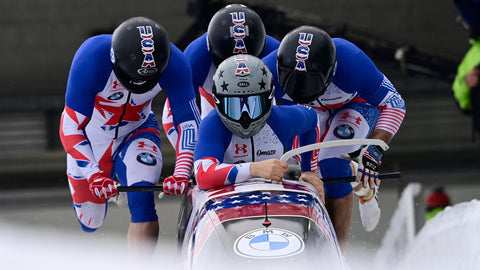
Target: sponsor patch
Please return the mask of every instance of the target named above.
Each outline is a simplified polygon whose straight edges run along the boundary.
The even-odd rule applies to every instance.
[[[121,92],[118,92],[113,94],[106,99],[110,100],[119,100],[123,98],[124,96],[125,95]]]
[[[141,154],[137,155],[137,161],[145,165],[150,166],[155,166],[157,163],[156,157],[149,153],[139,153]]]
[[[354,130],[351,126],[347,125],[339,125],[341,126],[337,126],[334,130],[334,135],[339,138],[344,139],[351,139],[353,138],[355,134]]]

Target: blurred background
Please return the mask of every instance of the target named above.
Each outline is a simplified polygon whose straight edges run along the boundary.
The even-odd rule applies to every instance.
[[[380,197],[383,213],[381,223],[373,233],[364,233],[358,223],[358,208],[355,208],[351,239],[360,243],[379,244],[386,229],[400,192],[410,182],[422,183],[423,189],[416,205],[420,216],[417,226],[422,226],[423,199],[432,186],[443,185],[454,203],[479,198],[480,167],[478,162],[479,144],[472,136],[471,117],[460,112],[453,98],[451,87],[457,66],[470,46],[467,31],[459,21],[453,1],[417,0],[370,0],[356,1],[346,0],[324,1],[298,0],[227,1],[189,0],[166,1],[86,0],[79,1],[31,0],[22,1],[4,0],[0,2],[0,32],[2,36],[0,44],[0,199],[0,218],[27,223],[48,225],[52,221],[64,220],[77,226],[71,204],[65,173],[65,154],[59,140],[58,131],[60,115],[63,108],[65,88],[71,62],[76,51],[83,41],[93,35],[113,32],[114,28],[127,18],[134,16],[147,16],[159,22],[166,28],[172,42],[182,49],[191,41],[206,31],[209,19],[219,9],[229,3],[244,3],[256,10],[263,18],[268,34],[280,40],[290,29],[303,24],[315,25],[323,28],[334,37],[342,37],[351,41],[367,53],[379,68],[393,83],[406,102],[407,114],[402,126],[384,156],[382,172],[401,171],[402,179],[383,181]],[[165,162],[163,176],[169,175],[173,170],[173,151],[165,137],[162,144]],[[128,221],[128,209],[121,209],[122,216],[115,222],[114,214],[110,213],[106,222],[126,233]],[[68,208],[68,217],[61,211],[56,214],[37,214],[44,209],[54,209],[59,205]],[[176,216],[177,198],[167,198],[164,205],[173,205],[169,210],[158,210]],[[160,118],[165,97],[160,94],[154,102],[154,108]],[[174,238],[175,225],[170,219],[163,232],[166,237]]]

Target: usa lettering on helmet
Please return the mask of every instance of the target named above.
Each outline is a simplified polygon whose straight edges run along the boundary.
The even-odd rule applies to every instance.
[[[235,75],[242,76],[249,75],[250,73],[250,71],[247,65],[246,64],[247,59],[245,55],[238,55],[234,57],[234,58],[237,65],[235,73]]]
[[[295,69],[295,70],[302,71],[307,71],[306,69],[306,65],[305,61],[308,59],[310,50],[309,45],[311,45],[313,39],[313,35],[310,33],[305,33],[301,32],[300,34],[299,32],[299,41],[298,39],[299,46],[297,46],[296,53],[296,59],[297,63]]]
[[[245,13],[243,12],[233,12],[229,14],[232,16],[232,21],[234,24],[230,29],[231,35],[235,40],[235,45],[233,50],[233,54],[246,53],[247,53],[247,51],[244,40],[243,40],[247,35],[248,37],[248,26],[244,25],[245,21],[246,23],[245,17]]]
[[[140,26],[136,28],[138,28],[140,33],[141,41],[142,51],[144,55],[144,59],[142,65],[142,67],[156,67],[155,60],[153,56],[154,49],[153,32],[151,26]]]

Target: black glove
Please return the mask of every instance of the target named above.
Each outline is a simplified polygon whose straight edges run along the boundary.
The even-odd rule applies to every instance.
[[[377,170],[381,164],[381,159],[383,155],[383,150],[381,147],[373,145],[369,145],[363,147],[360,149],[350,153],[341,155],[343,158],[354,161],[358,163],[358,169],[356,173],[356,181],[362,183],[362,188],[370,187],[372,190],[380,185],[380,181]]]

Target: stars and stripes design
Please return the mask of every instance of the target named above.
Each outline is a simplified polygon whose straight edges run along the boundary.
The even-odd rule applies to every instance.
[[[177,154],[174,172],[174,176],[179,177],[185,178],[189,179],[193,166],[193,156],[195,145],[197,140],[198,132],[198,126],[194,120],[181,123],[178,127],[180,137],[179,137],[177,142],[176,149]]]
[[[222,222],[238,218],[259,217],[265,217],[265,201],[267,204],[269,217],[278,216],[298,216],[308,218],[315,222],[320,229],[330,241],[335,242],[334,230],[330,223],[328,215],[325,209],[320,206],[320,203],[316,202],[314,197],[307,193],[299,193],[279,191],[257,191],[238,194],[234,195],[218,196],[219,191],[215,197],[209,200],[205,206],[199,214],[200,217],[204,217],[208,212],[213,212],[217,219],[218,224]],[[229,193],[228,188],[222,192]]]
[[[94,155],[91,149],[89,141],[84,132],[84,128],[90,120],[90,118],[85,116],[80,113],[75,111],[67,106],[65,106],[61,119],[60,128],[60,138],[65,150],[75,161],[78,167],[85,170],[85,176],[87,177],[91,174],[98,171],[94,169],[92,170],[90,164],[95,161]]]
[[[194,166],[196,176],[199,188],[204,189],[210,189],[219,187],[223,186],[227,187],[233,184],[243,182],[247,180],[251,177],[250,172],[250,163],[227,164],[221,163],[216,159],[212,157],[207,157],[195,161]]]
[[[376,128],[380,129],[385,130],[394,135],[399,129],[402,123],[405,116],[405,109],[391,108],[390,108],[386,106],[382,110],[377,121]]]
[[[380,87],[388,88],[388,93],[383,100],[380,107],[381,111],[376,124],[376,129],[381,129],[393,134],[394,136],[399,129],[402,123],[405,116],[406,110],[405,102],[400,95],[395,89],[391,82],[384,76],[383,80]]]
[[[104,119],[103,126],[110,126],[114,127],[121,126],[125,124],[124,122],[133,122],[138,121],[141,119],[145,119],[147,114],[145,114],[146,106],[151,102],[148,100],[143,103],[135,106],[130,98],[124,106],[119,106],[118,101],[113,101],[97,96],[95,103],[95,108]],[[122,122],[119,121],[122,120]]]

